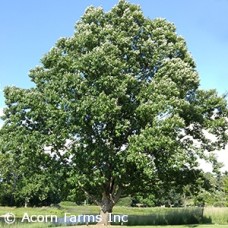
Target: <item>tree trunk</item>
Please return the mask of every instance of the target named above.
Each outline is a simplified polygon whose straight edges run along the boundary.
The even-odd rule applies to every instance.
[[[102,197],[102,201],[100,214],[101,222],[100,220],[99,224],[106,225],[106,226],[111,224],[111,215],[114,204],[113,200],[110,197],[110,196],[105,193],[103,193]]]
[[[25,197],[25,202],[24,207],[27,208],[29,202],[29,198],[27,197]]]

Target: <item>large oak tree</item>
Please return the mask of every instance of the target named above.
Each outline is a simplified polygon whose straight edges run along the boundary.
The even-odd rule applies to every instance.
[[[76,25],[74,36],[66,38],[61,38],[55,45],[41,60],[42,64],[30,71],[30,77],[36,87],[29,89],[24,89],[9,87],[5,89],[5,94],[7,107],[5,111],[5,124],[3,128],[5,151],[12,147],[11,141],[24,156],[35,158],[45,154],[44,162],[55,161],[61,167],[67,168],[71,186],[83,192],[100,205],[104,217],[113,207],[121,196],[154,189],[157,183],[174,184],[184,184],[180,174],[191,172],[196,174],[199,158],[209,160],[215,164],[211,151],[222,148],[227,142],[227,104],[225,99],[219,96],[215,90],[204,91],[199,88],[199,79],[195,64],[182,37],[177,35],[175,26],[163,19],[146,19],[139,7],[122,0],[109,12],[104,12],[102,8],[89,7]],[[212,141],[208,136],[209,132],[215,136]]]

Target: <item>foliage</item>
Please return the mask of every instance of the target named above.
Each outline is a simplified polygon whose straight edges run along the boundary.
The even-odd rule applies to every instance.
[[[195,183],[187,184],[183,186],[175,186],[170,186],[170,189],[166,189],[160,185],[156,185],[160,188],[153,192],[143,194],[141,193],[134,195],[133,199],[134,203],[144,204],[147,206],[158,206],[175,207],[198,206],[204,206],[225,207],[227,204],[227,174],[220,174],[216,175],[211,173],[201,173]]]
[[[58,171],[48,162],[44,164],[42,158],[37,156],[29,157],[19,151],[21,145],[15,140],[14,142],[17,147],[17,151],[12,152],[14,148],[11,147],[12,151],[8,151],[5,153],[0,153],[0,196],[0,205],[20,206],[24,205],[37,206],[46,206],[51,204],[60,202],[60,198],[64,195],[61,191],[65,188],[61,182],[61,172]],[[48,172],[46,171],[48,166]]]
[[[125,198],[120,198],[120,199],[117,204],[117,206],[121,206],[130,207],[132,204],[132,198],[130,197],[123,197]]]
[[[214,90],[206,91],[199,89],[199,79],[194,62],[187,49],[184,39],[176,34],[175,26],[163,19],[152,20],[145,18],[139,7],[122,0],[107,14],[100,8],[89,7],[76,25],[73,37],[60,39],[56,44],[41,60],[42,65],[30,70],[30,77],[36,87],[29,89],[10,87],[5,88],[6,105],[3,129],[1,131],[2,153],[18,155],[25,170],[18,169],[23,173],[30,169],[45,176],[51,174],[50,181],[56,179],[66,187],[77,190],[81,199],[81,192],[99,204],[104,213],[110,212],[121,196],[126,196],[140,192],[150,192],[156,190],[160,182],[165,189],[171,186],[181,186],[196,181],[201,173],[197,170],[199,158],[209,160],[214,166],[214,171],[218,170],[218,164],[212,153],[206,153],[224,147],[227,142],[227,101]],[[34,185],[30,191],[24,184],[25,195],[39,192]],[[216,135],[215,142],[208,138],[205,132]],[[48,197],[45,190],[41,195],[41,199]],[[40,178],[36,175],[36,184],[40,183]],[[61,181],[65,175],[68,182]],[[27,175],[24,181],[30,181]],[[54,183],[54,190],[58,189]]]
[[[200,190],[197,195],[196,194],[193,198],[194,200],[194,204],[198,206],[201,205],[209,206],[222,207],[226,206],[226,196],[225,185],[226,175],[224,174],[214,175],[211,173],[205,173],[205,184],[206,186],[200,188]]]
[[[224,205],[228,207],[228,173],[226,173],[223,178],[223,188],[225,196],[225,200],[226,204],[227,205]]]

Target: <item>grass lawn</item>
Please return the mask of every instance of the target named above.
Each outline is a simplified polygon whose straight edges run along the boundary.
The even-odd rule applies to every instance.
[[[173,226],[133,226],[131,227],[134,228],[228,228],[228,225],[177,225]],[[10,225],[10,226],[6,224],[0,227],[20,228],[48,228],[48,225],[46,224],[33,224],[25,225],[27,224],[17,225],[19,224],[14,225]],[[100,226],[96,225],[97,226],[88,225],[90,226],[65,226],[67,227],[62,226],[59,228],[101,228],[128,228],[132,226]]]
[[[15,214],[15,216],[19,218],[23,216],[24,213],[27,213],[33,215],[49,215],[54,214],[52,215],[62,216],[64,213],[66,209],[59,209],[52,207],[26,207],[28,208],[22,207],[19,208],[15,207],[0,207],[0,217],[5,214],[10,212],[11,213]]]
[[[115,206],[112,214],[117,214],[128,215],[128,226],[133,226],[136,228],[141,227],[145,228],[149,227],[156,228],[170,228],[168,227],[177,228],[192,228],[196,227],[203,228],[228,228],[228,208],[220,208],[208,207],[203,209],[199,208],[163,208],[159,207],[155,208],[136,208],[120,206]],[[18,218],[22,218],[25,212],[30,215],[54,215],[59,218],[64,217],[64,213],[70,213],[66,216],[72,215],[74,216],[88,214],[99,214],[99,206],[79,206],[72,204],[66,204],[62,203],[60,208],[52,207],[28,208],[4,207],[0,207],[0,217],[7,213],[13,213]],[[26,223],[13,225],[10,226],[4,223],[3,219],[0,219],[0,227],[11,227],[24,228],[22,227],[41,228],[48,227],[47,223],[41,224],[43,223],[35,224],[34,223],[24,224]],[[199,224],[197,223],[206,224],[211,224],[209,225],[186,225],[176,226],[176,224]],[[175,226],[156,226],[159,225],[165,225],[167,224],[172,224]],[[127,226],[112,226],[115,228],[123,228]],[[77,227],[84,228],[84,226],[80,226],[76,226]],[[152,224],[154,226],[147,226]],[[221,224],[219,225],[213,225],[215,224]],[[94,226],[88,226],[92,228]]]
[[[60,209],[53,207],[26,207],[28,208],[20,207],[21,208],[13,207],[0,207],[0,217],[8,212],[14,213],[17,217],[22,217],[25,212],[29,214],[38,215],[48,215],[53,214],[59,216],[64,216],[64,213],[70,213],[75,215],[88,214],[99,214],[99,210],[100,210],[98,206],[80,206],[74,205],[67,206],[62,204]],[[166,210],[170,210],[170,208],[141,208],[131,207],[118,206],[114,207],[113,212],[115,214],[138,215],[147,215],[160,212]]]
[[[228,228],[228,225],[177,225],[175,226],[133,226],[133,228]],[[99,227],[99,226],[71,226],[69,227],[70,226],[66,227],[60,227],[62,228],[99,228]],[[132,226],[101,226],[100,227],[101,227],[105,228],[103,227],[111,228],[109,227],[116,228],[128,228]]]

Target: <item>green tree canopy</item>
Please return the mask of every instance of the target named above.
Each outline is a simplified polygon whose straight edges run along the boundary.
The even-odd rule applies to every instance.
[[[219,96],[215,90],[206,91],[199,89],[199,79],[195,64],[182,37],[177,35],[175,26],[164,19],[149,19],[144,16],[140,8],[125,1],[121,0],[110,12],[104,12],[102,8],[89,7],[76,25],[74,36],[66,38],[61,38],[55,45],[41,60],[42,65],[37,67],[30,71],[30,78],[35,83],[35,87],[31,89],[24,89],[9,87],[5,89],[5,94],[7,107],[4,112],[5,124],[2,131],[5,136],[5,151],[9,151],[14,141],[21,152],[30,157],[35,157],[42,153],[49,155],[49,161],[58,161],[60,167],[67,167],[71,185],[76,189],[82,190],[99,204],[103,213],[111,212],[113,207],[121,196],[152,189],[160,181],[170,183],[182,178],[176,178],[176,174],[184,170],[194,170],[198,165],[199,158],[215,161],[208,152],[222,148],[227,142],[227,104],[225,99]],[[216,142],[207,138],[203,131],[208,131],[216,136]],[[44,151],[48,145],[51,149],[51,154]],[[32,144],[37,144],[40,150],[34,150]]]

